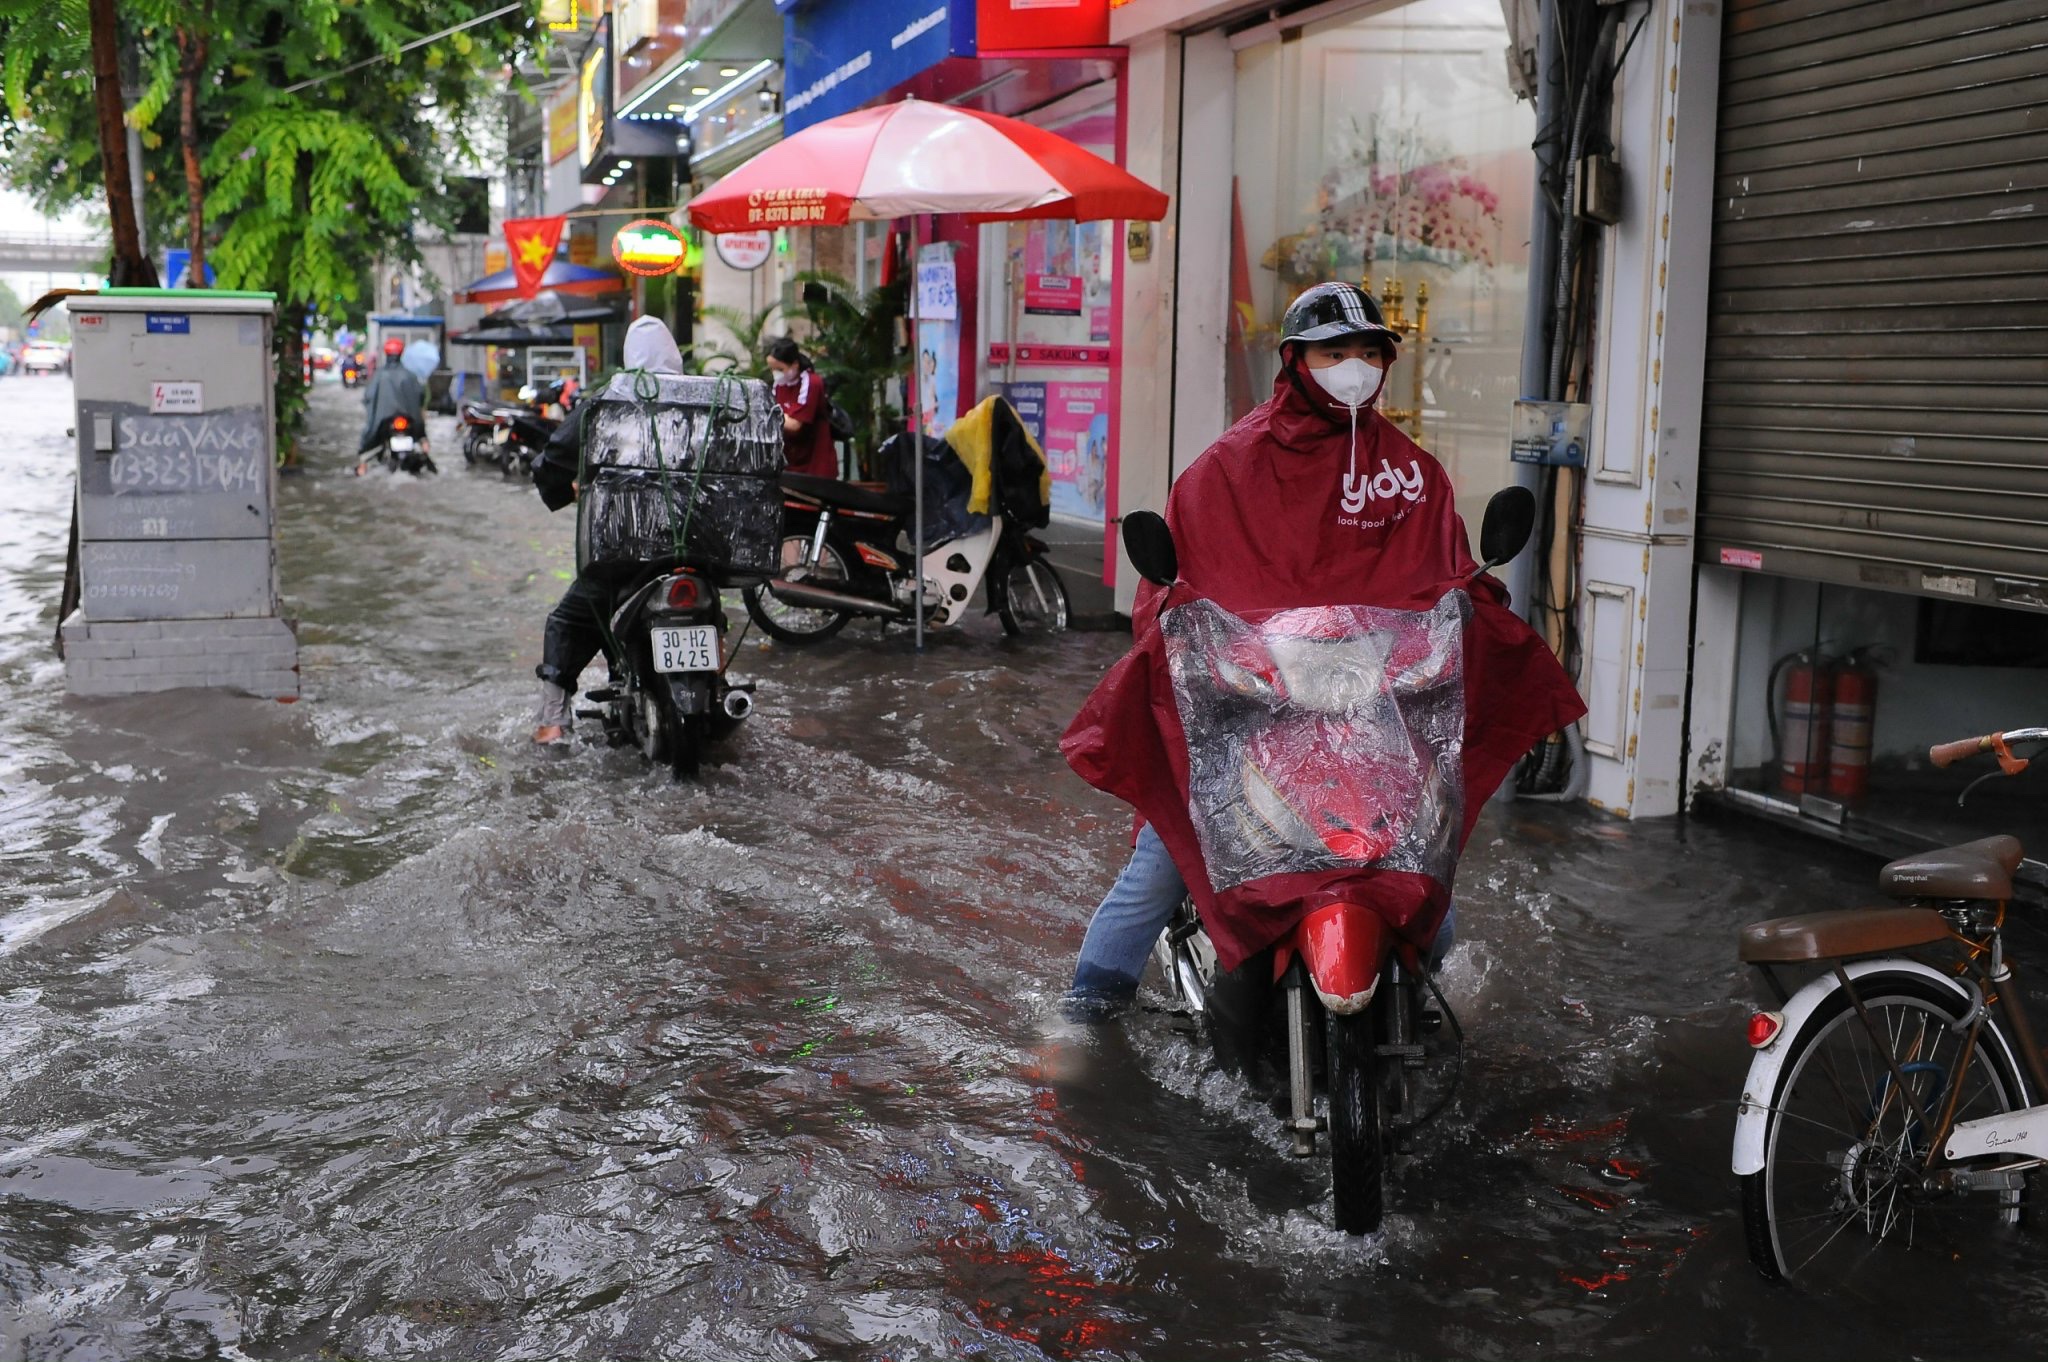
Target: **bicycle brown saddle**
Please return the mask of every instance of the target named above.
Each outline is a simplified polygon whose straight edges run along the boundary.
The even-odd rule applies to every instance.
[[[1946,921],[1932,908],[1885,908],[1830,911],[1769,920],[1745,926],[1740,935],[1739,954],[1743,962],[1761,964],[1817,961],[1896,951],[1944,940],[1951,935]]]
[[[2022,844],[2013,836],[2003,835],[1896,859],[1881,870],[1878,884],[1883,892],[1896,898],[1929,898],[2001,901],[2012,897],[2012,878],[2024,856]]]

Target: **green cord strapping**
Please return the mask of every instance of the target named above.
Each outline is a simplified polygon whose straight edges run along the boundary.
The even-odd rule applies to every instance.
[[[706,447],[695,460],[688,501],[679,526],[671,515],[671,544],[674,557],[683,561],[690,525],[698,499],[717,416],[728,402],[733,381],[723,373],[715,377],[711,410],[707,416]],[[634,395],[648,415],[653,446],[667,506],[672,509],[674,505],[673,485],[653,401],[659,397],[659,380],[652,372],[642,369],[632,370]],[[691,453],[686,445],[683,455],[687,460]]]

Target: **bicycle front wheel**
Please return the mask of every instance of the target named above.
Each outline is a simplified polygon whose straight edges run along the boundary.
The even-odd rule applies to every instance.
[[[2003,1254],[2003,1233],[2019,1223],[2025,1202],[2025,1174],[1972,1164],[1966,1186],[1956,1186],[1955,1165],[1926,1159],[1933,1130],[1954,1096],[1958,1122],[2016,1109],[2024,1090],[1996,1022],[1987,1017],[1969,1049],[1969,1027],[1955,1028],[1969,1007],[1954,991],[1916,973],[1876,971],[1854,980],[1868,1017],[1868,1025],[1845,990],[1830,992],[1794,1037],[1767,1115],[1764,1168],[1742,1178],[1744,1220],[1752,1259],[1765,1276],[1813,1287],[1877,1289],[1893,1269],[1914,1273],[1936,1262],[1981,1266]],[[1887,1254],[1913,1254],[1887,1267]]]

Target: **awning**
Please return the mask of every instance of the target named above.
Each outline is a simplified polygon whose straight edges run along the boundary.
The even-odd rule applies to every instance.
[[[558,256],[541,277],[541,288],[560,294],[591,296],[624,291],[627,286],[622,276],[610,271],[573,264]],[[479,279],[456,293],[457,303],[493,304],[519,301],[521,296],[515,272],[509,267]]]
[[[449,335],[448,342],[451,346],[493,346],[507,348],[525,348],[537,346],[571,347],[577,344],[573,331],[510,325],[484,325],[466,332]]]
[[[481,321],[480,326],[517,325],[532,327],[554,327],[626,321],[625,310],[620,303],[595,303],[573,306],[566,305],[555,291],[543,290],[534,297],[515,302],[487,314]]]

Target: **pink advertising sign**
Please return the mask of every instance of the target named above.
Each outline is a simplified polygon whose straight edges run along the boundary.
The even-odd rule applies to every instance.
[[[1025,311],[1030,314],[1076,316],[1082,315],[1085,296],[1082,280],[1077,276],[1041,274],[1027,274],[1025,291]]]

